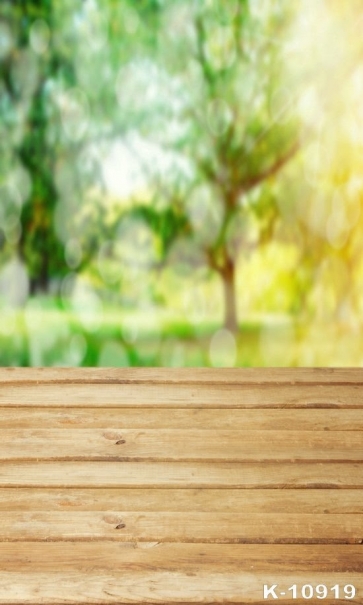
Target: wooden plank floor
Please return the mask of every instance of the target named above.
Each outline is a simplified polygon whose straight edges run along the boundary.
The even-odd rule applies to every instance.
[[[363,603],[363,369],[249,369],[0,369],[0,604],[157,604],[258,604],[281,601],[291,603]]]

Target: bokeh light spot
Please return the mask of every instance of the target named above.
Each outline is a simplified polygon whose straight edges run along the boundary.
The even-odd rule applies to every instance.
[[[26,267],[20,259],[14,258],[7,263],[2,269],[0,273],[0,296],[5,303],[11,307],[21,307],[26,303],[29,292],[29,279]]]
[[[90,114],[90,109],[88,100],[86,94],[79,88],[73,88],[61,94],[59,100],[59,105],[61,113],[64,132],[69,139],[76,142],[81,140],[86,133],[89,124]]]
[[[50,40],[50,30],[48,25],[44,19],[36,19],[32,25],[30,31],[30,43],[32,48],[36,53],[40,55],[46,52],[48,48]]]
[[[12,49],[14,45],[15,41],[12,33],[9,24],[4,21],[0,21],[0,59],[4,59],[8,55]]]
[[[76,269],[80,265],[82,258],[82,249],[81,245],[79,241],[75,239],[71,239],[67,241],[65,249],[65,258],[68,266],[72,269]]]
[[[215,332],[210,342],[209,352],[210,362],[213,367],[232,367],[236,365],[237,351],[236,340],[233,334],[228,329],[222,329]]]
[[[98,365],[101,367],[125,367],[129,366],[129,359],[127,351],[124,346],[116,341],[109,341],[102,345],[99,356],[98,361]]]
[[[221,136],[225,134],[233,120],[233,114],[231,109],[227,102],[223,99],[220,98],[210,101],[207,107],[207,122],[210,130],[214,136]]]
[[[85,329],[91,332],[97,331],[100,327],[103,319],[103,306],[100,298],[91,286],[77,277],[72,284],[73,287],[71,293],[71,306],[79,321]]]

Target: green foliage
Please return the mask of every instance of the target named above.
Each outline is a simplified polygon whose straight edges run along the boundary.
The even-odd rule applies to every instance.
[[[308,3],[267,0],[2,0],[0,7],[0,298],[6,300],[7,283],[2,271],[25,271],[30,282],[14,294],[16,305],[32,304],[40,293],[57,293],[65,315],[85,306],[96,317],[104,303],[138,311],[141,315],[148,306],[174,311],[183,307],[188,320],[200,303],[191,294],[202,284],[199,337],[207,340],[220,324],[236,334],[240,326],[238,313],[282,311],[298,317],[349,317],[349,309],[362,310],[359,287],[362,270],[362,155],[359,134],[363,120],[361,109],[362,75],[360,70],[361,44],[357,33],[359,2]],[[142,365],[162,360],[163,355],[141,352],[127,339],[117,344],[117,331],[98,337],[97,329],[73,325],[77,335],[88,341],[84,362],[94,364],[113,357]],[[193,341],[195,325],[182,323],[171,327],[170,343],[184,335]],[[209,355],[194,351],[187,360],[205,360]],[[246,350],[238,358],[249,364]],[[45,362],[58,362],[51,352]],[[26,338],[14,350],[26,347]]]
[[[187,197],[184,202],[185,217],[179,223],[179,232],[173,229],[173,238],[183,233],[186,224],[196,240],[200,241],[199,221],[192,218],[204,214],[207,222],[215,204],[221,205],[220,220],[213,236],[204,237],[201,243],[210,267],[221,275],[226,291],[226,313],[225,324],[233,330],[237,324],[234,285],[235,262],[239,254],[238,240],[243,248],[246,237],[235,238],[232,253],[228,235],[237,223],[241,223],[245,214],[244,196],[255,187],[277,173],[298,151],[296,121],[292,119],[281,122],[274,117],[282,108],[270,103],[279,90],[283,76],[281,50],[290,15],[275,3],[259,17],[248,2],[229,2],[192,3],[180,1],[172,5],[166,5],[161,20],[155,89],[155,105],[143,104],[144,117],[139,116],[143,131],[147,136],[157,138],[160,145],[177,151],[190,167],[191,190],[205,186],[213,189],[207,210],[203,199],[196,194],[193,198],[194,209],[188,209]],[[268,192],[259,207],[259,219],[263,225],[262,242],[268,241],[276,216],[276,204],[272,204]],[[171,195],[169,205],[180,207],[180,197]],[[179,128],[173,133],[166,122],[178,123]],[[167,89],[162,85],[167,73],[170,83]],[[159,123],[161,118],[165,126],[161,132]],[[154,214],[150,224],[155,224]]]

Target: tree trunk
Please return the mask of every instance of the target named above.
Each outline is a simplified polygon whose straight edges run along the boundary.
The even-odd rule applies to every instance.
[[[45,274],[41,274],[36,277],[30,279],[30,287],[29,291],[31,296],[35,296],[39,294],[49,294],[49,287],[50,283],[49,276]]]
[[[224,292],[224,328],[234,333],[238,331],[238,324],[236,298],[235,277],[235,262],[228,258],[221,272]]]

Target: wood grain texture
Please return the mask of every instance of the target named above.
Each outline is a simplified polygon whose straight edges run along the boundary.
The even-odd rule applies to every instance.
[[[195,463],[177,462],[61,462],[33,462],[31,463],[0,463],[0,487],[98,487],[103,488],[112,487],[185,488],[228,488],[241,489],[250,488],[289,489],[330,488],[363,489],[363,465],[358,463],[312,463],[308,462],[292,463],[281,462],[277,463],[217,463],[199,462]]]
[[[150,572],[127,570],[127,573],[105,573],[94,574],[91,567],[85,573],[71,571],[63,572],[3,572],[0,577],[0,601],[1,605],[47,604],[51,605],[78,604],[87,605],[91,603],[95,605],[122,604],[183,604],[194,605],[202,603],[206,605],[215,604],[249,604],[260,605],[268,603],[263,598],[263,584],[272,585],[276,584],[276,573],[256,572],[252,569],[245,571],[226,571],[219,573],[204,571],[196,571],[186,573],[154,570]],[[349,583],[355,586],[358,594],[352,602],[359,605],[363,604],[363,576],[359,573],[331,573],[325,572],[323,583],[332,588],[336,583],[342,587]],[[279,574],[278,581],[281,590],[296,584],[300,587],[307,583],[315,586],[322,583],[322,573],[309,571],[304,573],[288,572]],[[290,592],[279,598],[279,602],[302,604],[307,602],[301,598],[291,601]],[[343,598],[337,599],[329,598],[323,601],[327,605],[340,605],[349,602]],[[309,600],[315,605],[321,601]]]
[[[90,511],[111,510],[159,512],[207,512],[270,513],[300,512],[306,514],[363,514],[363,489],[242,489],[169,489],[127,488],[123,489],[113,488],[68,488],[64,489],[50,488],[20,488],[14,489],[0,488],[0,511]]]
[[[0,460],[80,460],[149,461],[200,461],[219,462],[230,461],[234,462],[252,461],[256,462],[277,461],[359,461],[363,460],[363,432],[323,431],[272,431],[176,429],[124,429],[117,427],[106,429],[0,429]]]
[[[353,603],[363,603],[363,369],[137,369],[0,368],[0,605],[117,604],[262,604],[264,584],[281,586],[280,601],[302,604],[306,599],[291,600],[288,589],[292,584],[337,585],[353,584],[357,590]],[[324,599],[324,604],[347,603],[342,592],[340,599]]]
[[[288,408],[278,409],[249,409],[181,408],[177,409],[159,408],[148,408],[146,414],[144,408],[79,408],[15,407],[0,407],[0,429],[17,428],[52,428],[107,428],[118,426],[128,429],[136,428],[151,429],[216,429],[221,430],[238,429],[251,431],[264,430],[331,431],[363,431],[363,409],[292,409]]]
[[[271,545],[259,544],[215,544],[140,542],[46,542],[42,543],[22,541],[20,544],[16,542],[1,542],[0,547],[1,571],[17,572],[21,569],[26,572],[61,572],[70,571],[87,572],[90,568],[95,573],[105,572],[118,573],[134,571],[150,571],[157,570],[187,573],[198,571],[208,571],[216,573],[233,572],[247,572],[254,568],[256,573],[263,572],[273,574],[292,572],[320,572],[323,579],[326,573],[363,573],[363,548],[358,545],[295,545],[275,544]]]
[[[60,383],[67,384],[112,384],[143,383],[149,385],[157,383],[174,384],[182,383],[187,384],[199,384],[203,383],[208,385],[237,384],[311,384],[315,385],[326,384],[363,384],[363,370],[359,368],[227,368],[93,368],[16,368],[0,368],[0,383],[9,384],[19,383],[28,384],[55,384]]]
[[[61,407],[68,408],[79,407],[83,408],[96,407],[127,407],[192,408],[209,407],[222,409],[231,408],[305,408],[309,407],[346,408],[363,408],[363,389],[358,385],[323,384],[318,386],[306,385],[292,385],[280,384],[271,386],[264,384],[259,386],[224,384],[217,386],[202,384],[149,384],[137,384],[96,384],[91,387],[83,384],[29,385],[1,385],[0,390],[0,406]]]
[[[74,540],[97,541],[108,540],[121,541],[221,543],[282,543],[315,544],[322,543],[363,544],[363,515],[357,514],[352,515],[340,514],[321,515],[317,514],[281,513],[258,514],[254,513],[225,513],[195,512],[181,513],[159,512],[133,512],[113,511],[76,512],[72,511],[58,512],[1,512],[0,541],[20,541],[24,540],[45,541],[70,541]]]

